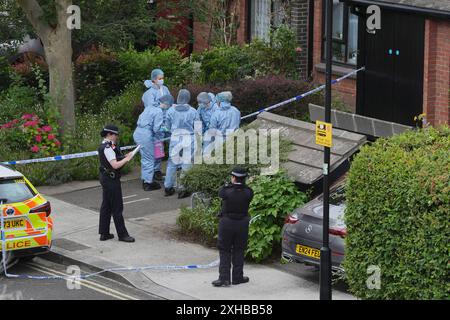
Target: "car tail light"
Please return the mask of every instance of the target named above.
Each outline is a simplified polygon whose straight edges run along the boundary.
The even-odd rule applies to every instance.
[[[347,235],[347,231],[346,228],[331,228],[330,227],[329,232],[331,235],[340,236],[342,238],[343,238]]]
[[[289,214],[286,218],[284,222],[286,224],[294,224],[299,221],[299,217],[298,213],[294,213],[296,212]]]
[[[45,212],[47,217],[50,216],[51,212],[51,207],[50,202],[47,202],[42,205],[34,208],[29,211],[29,213],[40,213]]]

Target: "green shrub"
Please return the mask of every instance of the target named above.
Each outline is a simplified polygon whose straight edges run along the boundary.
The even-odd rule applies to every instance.
[[[229,182],[231,170],[237,165],[233,164],[209,164],[204,163],[200,164],[196,164],[182,176],[181,183],[189,192],[201,192],[213,197],[216,196],[219,189],[225,182]],[[261,168],[266,166],[258,162],[255,164],[250,164],[249,157],[249,144],[247,141],[246,145],[245,156],[246,154],[245,163],[240,165],[244,166],[252,175],[256,175],[260,173]],[[291,148],[291,142],[280,137],[280,163],[287,160],[287,156]],[[268,153],[266,154],[270,155],[270,136],[267,143]],[[224,161],[226,158],[226,145],[225,143],[223,148],[224,156]],[[235,140],[234,155],[235,161],[237,149]],[[244,130],[254,128],[250,126],[241,128]],[[258,161],[260,160],[258,156]]]
[[[203,52],[197,55],[193,55],[193,60],[197,62],[201,63],[201,70],[202,72],[200,80],[202,83],[215,84],[224,84],[230,81],[240,80],[248,76],[253,76],[254,72],[253,62],[247,47],[241,47],[236,45],[234,46],[229,46],[217,47]]]
[[[12,81],[10,76],[11,72],[12,71],[7,58],[3,56],[0,56],[0,93],[4,90],[8,88]]]
[[[369,299],[448,299],[450,290],[448,279],[449,272],[450,208],[450,130],[447,126],[437,129],[431,128],[409,132],[387,139],[380,139],[371,146],[364,146],[353,161],[348,178],[346,190],[347,206],[345,217],[347,227],[345,268],[347,281],[351,292],[360,298]],[[381,288],[369,290],[367,286],[368,268],[371,264],[381,269]]]
[[[87,53],[80,55],[75,62],[75,72],[77,103],[77,108],[80,113],[98,113],[102,105],[106,99],[116,95],[123,89],[125,82],[120,75],[120,64],[115,54],[100,48],[100,50],[93,50]]]
[[[142,97],[144,90],[142,83],[136,82],[129,85],[118,95],[106,101],[104,104],[102,112],[112,119],[123,128],[124,127],[132,128],[134,129],[136,125],[138,117],[143,110]]]
[[[294,97],[313,89],[313,87],[309,82],[289,79],[283,76],[268,76],[257,79],[251,79],[233,82],[222,86],[212,85],[199,85],[193,84],[186,86],[194,98],[202,91],[217,93],[222,91],[229,90],[233,93],[233,99],[232,104],[240,110],[242,115],[246,115]],[[309,121],[308,107],[309,103],[322,104],[323,100],[322,94],[318,93],[309,96],[296,102],[291,103],[283,107],[271,111],[271,112],[296,119]]]
[[[27,176],[30,181],[37,186],[44,185],[56,185],[71,181],[93,180],[98,179],[99,169],[98,157],[94,156],[90,157],[56,162],[37,163],[25,165],[18,165],[14,167]],[[51,156],[85,152],[96,151],[101,141],[100,132],[104,125],[115,121],[104,114],[96,115],[81,115],[77,117],[77,128],[71,133],[67,133],[64,138],[63,143],[63,151],[54,152]],[[29,147],[23,148],[28,145],[27,136],[21,131],[0,129],[0,144],[2,144],[2,148],[0,148],[0,161],[24,160],[44,156],[42,153],[32,153]],[[119,124],[121,131],[121,145],[128,145],[131,135],[131,129]],[[128,173],[137,163],[135,159],[131,164],[124,167],[122,173]]]
[[[297,41],[295,32],[288,25],[282,25],[270,33],[270,42],[268,43],[257,39],[251,42],[248,48],[256,77],[271,75],[284,75],[290,78],[294,79],[298,77],[297,54]]]
[[[185,207],[181,208],[181,213],[177,219],[177,224],[180,228],[181,234],[193,238],[201,243],[208,245],[215,245],[215,240],[217,239],[218,227],[218,220],[217,216],[220,209],[220,199],[215,198],[212,202],[210,206],[208,206],[201,204],[193,209]]]
[[[254,190],[254,197],[250,205],[249,211],[254,220],[250,226],[249,233],[249,240],[246,255],[254,261],[259,262],[271,256],[273,249],[281,244],[281,230],[285,217],[296,208],[307,202],[307,195],[299,191],[294,183],[283,171],[273,176],[256,176],[249,181],[249,186]]]
[[[38,114],[41,117],[45,115],[46,108],[40,99],[39,96],[38,90],[34,88],[22,85],[12,85],[0,95],[0,124],[6,123],[22,116],[25,112]]]
[[[127,83],[139,82],[142,84],[144,80],[150,79],[151,71],[156,68],[159,68],[163,70],[165,74],[165,83],[170,89],[179,87],[186,84],[192,80],[192,72],[189,59],[183,58],[179,50],[154,48],[143,52],[138,52],[134,49],[130,49],[118,53],[118,59],[120,63],[121,71],[121,78]]]
[[[271,256],[274,248],[280,244],[281,238],[281,230],[285,217],[297,207],[303,204],[307,201],[307,195],[298,191],[293,181],[288,178],[283,171],[273,176],[255,176],[249,180],[249,186],[254,190],[254,197],[249,209],[250,216],[255,218],[250,225],[248,246],[246,256],[256,262],[260,262]],[[210,206],[200,204],[193,209],[189,208],[182,208],[181,213],[177,221],[179,227],[182,235],[186,235],[204,244],[213,245],[217,239],[218,225],[217,215],[220,211],[221,199],[214,195]]]
[[[39,89],[43,85],[48,87],[49,83],[49,75],[48,66],[44,59],[39,56],[34,56],[32,55],[27,57],[25,62],[19,63],[15,63],[12,67],[13,72],[11,73],[11,77],[14,83],[18,84],[18,79],[21,85],[32,87],[31,88]],[[39,74],[39,76],[36,75]]]
[[[298,75],[296,43],[295,32],[287,26],[282,25],[271,33],[269,42],[265,42],[257,39],[253,41],[248,45],[240,46],[236,45],[232,46],[219,46],[205,51],[201,53],[192,55],[192,61],[200,63],[200,68],[202,72],[200,76],[200,82],[204,84],[217,85],[223,85],[229,82],[242,80],[248,78],[257,78],[272,75],[283,75],[295,79]]]

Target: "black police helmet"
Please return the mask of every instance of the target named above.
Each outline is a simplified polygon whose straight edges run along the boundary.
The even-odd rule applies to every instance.
[[[245,168],[241,167],[236,167],[232,170],[231,175],[236,177],[239,178],[243,178],[247,177],[247,172]]]
[[[117,126],[110,124],[108,125],[107,125],[102,129],[101,133],[100,133],[103,138],[107,136],[108,133],[110,133],[114,134],[119,135],[119,128]]]

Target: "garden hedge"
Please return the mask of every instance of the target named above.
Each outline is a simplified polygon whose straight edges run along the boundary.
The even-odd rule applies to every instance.
[[[239,81],[231,82],[225,85],[207,85],[191,84],[186,87],[190,91],[193,98],[192,105],[196,105],[196,98],[199,93],[203,91],[217,93],[228,90],[233,93],[233,99],[232,104],[240,110],[242,115],[246,115],[264,108],[297,96],[312,89],[313,85],[305,81],[295,80],[289,79],[283,76],[267,76],[259,79],[250,79]],[[272,111],[271,112],[296,119],[309,121],[308,106],[309,103],[318,104],[322,104],[323,96],[320,92],[309,96],[303,99]]]
[[[448,299],[450,290],[449,276],[450,236],[450,129],[446,126],[438,129],[430,128],[412,131],[387,139],[380,139],[371,146],[364,146],[354,160],[348,177],[346,190],[347,204],[345,219],[347,227],[345,268],[347,281],[351,292],[362,299]],[[380,289],[369,289],[366,283],[372,274],[368,269],[371,265],[380,267]]]

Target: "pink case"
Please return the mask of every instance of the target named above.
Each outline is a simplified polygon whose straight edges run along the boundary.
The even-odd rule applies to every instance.
[[[164,143],[161,141],[156,141],[154,144],[154,158],[156,159],[160,159],[165,157],[164,147]]]

